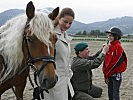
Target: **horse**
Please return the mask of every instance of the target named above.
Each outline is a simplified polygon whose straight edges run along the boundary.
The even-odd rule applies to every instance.
[[[31,0],[27,5],[26,10],[26,14],[23,14],[11,19],[2,26],[0,28],[0,97],[7,90],[13,87],[15,88],[16,98],[18,100],[23,99],[23,93],[26,85],[27,79],[28,74],[29,76],[30,67],[31,67],[36,71],[38,79],[39,84],[42,89],[49,89],[55,86],[55,85],[57,81],[57,75],[55,74],[55,70],[54,51],[55,53],[54,47],[57,40],[56,33],[55,35],[53,22],[56,17],[57,16],[59,11],[59,7],[58,7],[52,11],[49,15],[44,13],[40,11],[35,13],[35,8]]]

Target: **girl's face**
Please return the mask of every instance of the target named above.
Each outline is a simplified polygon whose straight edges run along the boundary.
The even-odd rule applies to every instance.
[[[110,33],[108,33],[108,36],[109,42],[113,42],[115,40],[114,36]]]
[[[65,15],[65,16],[59,19],[59,26],[62,32],[63,32],[70,28],[72,23],[74,19],[72,16]]]

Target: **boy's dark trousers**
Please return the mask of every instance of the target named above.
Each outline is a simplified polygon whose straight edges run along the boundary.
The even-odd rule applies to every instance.
[[[111,76],[107,79],[109,80],[108,85],[108,92],[109,100],[120,100],[119,91],[121,83],[122,80],[120,79],[121,80],[116,80],[116,77],[115,76]]]

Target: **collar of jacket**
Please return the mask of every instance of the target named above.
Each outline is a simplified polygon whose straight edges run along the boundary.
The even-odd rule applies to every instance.
[[[121,42],[118,40],[114,40],[116,41],[111,42],[111,45],[114,45]]]
[[[69,43],[72,39],[73,38],[69,36],[68,37],[67,32],[62,32],[58,24],[55,28],[55,31],[58,36],[58,40],[59,39],[64,42],[67,43]]]

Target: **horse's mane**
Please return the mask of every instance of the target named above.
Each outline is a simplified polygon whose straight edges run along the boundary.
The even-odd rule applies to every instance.
[[[3,76],[1,71],[0,73],[0,84],[4,81],[11,77],[15,74],[16,74],[18,70],[21,66],[21,65],[23,58],[22,45],[24,29],[26,24],[27,18],[27,16],[25,15],[20,15],[22,16],[18,16],[10,20],[4,25],[0,27],[0,56],[1,54],[4,58],[6,65],[7,63],[7,68]],[[31,20],[29,24],[30,24],[30,26],[29,28],[31,32],[31,34],[34,34],[39,40],[43,42],[47,45],[51,42],[49,40],[50,34],[49,34],[52,30],[53,32],[53,25],[51,21],[46,14],[42,12],[38,12]]]

